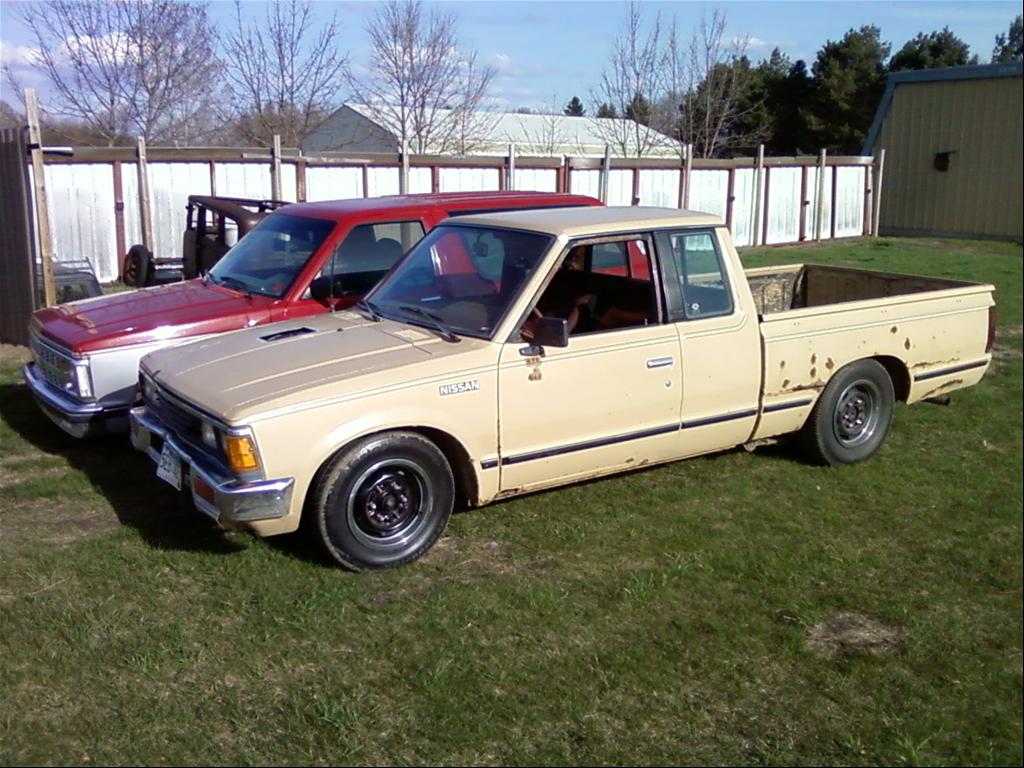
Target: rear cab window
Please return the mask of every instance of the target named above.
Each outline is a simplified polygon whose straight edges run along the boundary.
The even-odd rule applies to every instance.
[[[733,294],[715,233],[710,230],[691,230],[666,233],[671,250],[671,258],[682,295],[683,314],[686,320],[691,320],[728,315],[734,311]]]

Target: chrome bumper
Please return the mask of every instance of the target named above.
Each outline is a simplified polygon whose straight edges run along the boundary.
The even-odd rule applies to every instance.
[[[98,403],[86,403],[73,398],[55,388],[42,378],[37,371],[35,363],[27,363],[22,370],[23,378],[42,412],[61,429],[74,437],[81,438],[91,434],[125,431],[128,426],[126,417],[130,406],[107,408]]]
[[[159,420],[143,405],[130,411],[131,442],[136,449],[144,452],[156,463],[160,462],[162,450],[153,446],[154,435],[176,452],[187,471],[182,473],[182,488],[188,490],[197,509],[223,526],[285,517],[289,512],[295,479],[291,478],[243,483],[227,475],[204,456],[198,455],[175,438]]]

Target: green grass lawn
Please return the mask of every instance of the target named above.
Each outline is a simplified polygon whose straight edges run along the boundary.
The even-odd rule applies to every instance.
[[[833,470],[810,465],[785,448],[739,450],[505,502],[455,515],[445,536],[426,559],[397,571],[356,575],[329,566],[314,546],[297,537],[266,540],[219,532],[178,502],[126,439],[75,444],[37,413],[18,376],[19,351],[4,347],[0,367],[0,758],[3,764],[673,764],[1021,764],[1022,758],[1022,247],[982,242],[883,239],[745,252],[748,266],[810,261],[994,282],[1001,322],[994,366],[979,386],[953,395],[953,406],[898,406],[892,433],[878,455],[867,463]]]

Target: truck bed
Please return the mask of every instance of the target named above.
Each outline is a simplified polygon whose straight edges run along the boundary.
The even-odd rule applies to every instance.
[[[753,269],[745,271],[753,298],[759,314],[766,315],[798,309],[817,307],[854,301],[872,300],[945,289],[971,287],[972,283],[942,278],[922,277],[849,268],[810,264],[795,264],[782,266]]]

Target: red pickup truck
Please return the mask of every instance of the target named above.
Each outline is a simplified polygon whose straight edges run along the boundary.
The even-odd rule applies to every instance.
[[[206,275],[198,279],[80,301],[35,311],[30,325],[33,359],[22,372],[41,410],[64,431],[76,437],[128,430],[128,411],[137,398],[138,360],[155,349],[229,331],[326,312],[355,304],[424,234],[449,216],[529,208],[601,205],[596,199],[579,195],[511,191],[398,196],[288,205],[270,214],[234,246]]]

